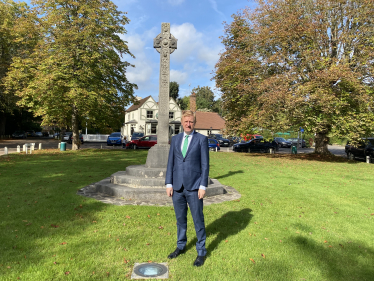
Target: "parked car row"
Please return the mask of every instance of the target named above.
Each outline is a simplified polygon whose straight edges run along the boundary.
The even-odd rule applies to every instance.
[[[347,158],[353,160],[357,158],[366,160],[368,156],[369,162],[372,163],[374,162],[374,138],[363,138],[359,143],[359,144],[355,146],[348,143],[345,147],[345,153],[347,154]]]
[[[208,137],[208,138],[217,140],[219,144],[219,145],[223,147],[224,146],[228,147],[230,146],[230,142],[229,139],[223,138],[224,137],[220,134],[210,134]]]
[[[249,152],[247,153],[253,152],[274,153],[277,149],[278,145],[275,141],[271,142],[266,141],[263,139],[256,138],[258,139],[253,139],[243,143],[238,143],[233,145],[233,151],[238,152]]]
[[[32,130],[26,131],[18,130],[20,131],[15,131],[12,135],[13,138],[19,138],[36,137],[48,137],[49,135],[49,133],[47,132],[36,132]]]

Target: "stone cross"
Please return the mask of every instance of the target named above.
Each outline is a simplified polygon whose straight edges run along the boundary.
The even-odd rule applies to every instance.
[[[177,40],[170,32],[170,23],[162,23],[161,28],[161,32],[154,40],[154,47],[160,54],[160,65],[159,88],[159,100],[158,121],[157,144],[163,145],[168,144],[169,140],[169,94],[170,72],[170,54],[174,52],[177,47]]]

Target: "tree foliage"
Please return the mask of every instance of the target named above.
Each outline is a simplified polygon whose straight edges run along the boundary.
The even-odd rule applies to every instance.
[[[196,104],[197,110],[202,110],[202,109],[211,111],[213,110],[214,102],[214,94],[210,87],[208,86],[203,86],[201,87],[199,86],[192,89],[192,93],[196,93]]]
[[[186,110],[190,109],[190,98],[189,96],[185,96],[183,97],[178,99],[178,103],[180,108],[182,109],[180,110]]]
[[[170,82],[169,92],[169,96],[173,98],[176,102],[178,100],[179,96],[179,84],[177,82],[173,81]]]
[[[265,128],[275,131],[302,127],[308,132],[316,134],[316,153],[327,153],[328,134],[355,140],[374,131],[373,67],[374,47],[374,2],[365,0],[258,0],[258,8],[253,11],[247,8],[233,16],[233,23],[225,25],[225,34],[222,39],[226,49],[221,55],[216,67],[215,77],[217,85],[222,92],[223,105],[227,111],[227,125],[243,133],[247,133],[250,128]]]
[[[0,135],[4,134],[6,117],[13,113],[13,111],[17,109],[17,98],[12,91],[6,94],[5,91],[5,87],[3,83],[7,75],[14,56],[22,50],[25,46],[17,42],[16,38],[16,34],[14,31],[15,23],[27,14],[28,10],[28,6],[24,3],[18,3],[9,0],[0,1]],[[27,46],[29,46],[31,42],[28,42]]]
[[[87,121],[96,127],[106,127],[121,120],[125,106],[133,99],[133,90],[136,85],[129,82],[126,77],[126,68],[131,64],[121,59],[124,54],[132,56],[126,43],[121,39],[120,35],[126,33],[124,26],[130,21],[111,1],[103,0],[83,0],[79,1],[71,0],[35,0],[31,3],[35,6],[30,14],[27,22],[21,22],[18,26],[19,31],[31,29],[29,36],[18,38],[21,43],[27,42],[30,37],[37,37],[38,41],[32,52],[28,54],[21,54],[14,60],[6,82],[7,88],[15,90],[16,95],[20,98],[19,105],[29,107],[36,116],[42,116],[44,125],[55,124],[60,127],[71,126],[74,135],[73,149],[79,148],[78,127]]]

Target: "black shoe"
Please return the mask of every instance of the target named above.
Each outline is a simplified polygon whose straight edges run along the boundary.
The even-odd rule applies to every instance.
[[[169,259],[171,259],[175,258],[181,254],[182,252],[183,254],[183,250],[182,250],[178,248],[176,248],[176,250],[170,254],[168,256]]]
[[[205,256],[197,256],[197,257],[193,265],[197,267],[199,267],[203,265],[205,260]]]

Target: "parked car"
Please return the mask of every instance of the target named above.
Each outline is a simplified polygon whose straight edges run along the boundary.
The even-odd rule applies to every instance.
[[[363,138],[356,147],[348,143],[345,147],[345,151],[347,155],[347,158],[353,160],[356,158],[362,159],[366,159],[367,156],[369,156],[369,162],[372,163],[374,162],[374,138]]]
[[[122,136],[120,132],[114,132],[110,134],[107,139],[107,145],[109,146],[118,145],[122,145]]]
[[[288,142],[291,142],[291,146],[293,145],[297,145],[299,143],[303,148],[306,147],[306,143],[304,139],[292,138],[287,139]]]
[[[292,143],[281,137],[275,137],[274,140],[278,143],[279,147],[284,148],[290,148],[292,144]]]
[[[69,137],[72,133],[73,132],[65,132],[62,139],[64,141],[68,141]]]
[[[24,131],[17,131],[13,133],[12,136],[14,138],[22,138],[26,139],[27,137],[27,133]]]
[[[217,151],[215,150],[219,151],[220,149],[220,145],[216,139],[213,139],[209,138],[208,141],[208,146],[210,151]]]
[[[243,138],[244,142],[246,142],[253,139],[263,139],[263,136],[258,134],[245,134],[247,135],[242,135],[242,140]]]
[[[139,139],[132,140],[126,144],[127,148],[137,149],[140,148],[150,148],[156,144],[157,144],[157,135],[148,135],[150,136],[146,136],[142,137]]]
[[[35,136],[35,131],[34,130],[30,130],[26,132],[28,137],[30,136],[31,137],[35,137],[36,135]]]
[[[226,138],[229,140],[229,146],[231,146],[236,143],[239,143],[241,140],[241,138],[235,136],[231,136]]]
[[[35,135],[37,137],[43,137],[43,133],[41,132],[36,132]]]
[[[132,137],[131,135],[131,140],[136,140],[144,136],[144,133],[138,132],[133,132]]]
[[[216,139],[220,145],[221,147],[225,146],[229,147],[230,145],[230,141],[228,139],[224,138],[223,137],[221,134],[211,134],[207,137],[209,138]]]
[[[72,132],[69,136],[67,143],[68,142],[70,144],[72,144],[73,135]],[[84,143],[83,139],[83,135],[81,134],[79,134],[79,138],[81,142],[82,145]]]
[[[264,139],[253,139],[245,143],[239,143],[234,145],[233,147],[233,151],[238,152],[259,152],[270,153],[270,152],[274,153],[277,149],[277,145],[272,142],[265,141]]]

